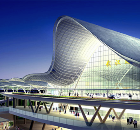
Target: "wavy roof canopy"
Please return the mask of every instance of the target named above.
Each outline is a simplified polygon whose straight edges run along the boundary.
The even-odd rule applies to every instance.
[[[109,47],[110,49],[120,56],[125,59],[132,64],[140,67],[140,59],[139,55],[140,49],[140,39],[135,38],[124,34],[107,29],[93,24],[82,21],[78,19],[72,18],[68,16],[60,16],[56,21],[53,32],[53,38],[54,42],[53,47],[53,56],[51,65],[49,69],[46,73],[32,74],[27,75],[23,79],[26,81],[43,81],[59,86],[64,86],[72,84],[81,74],[85,66],[94,52],[98,47],[102,43]]]

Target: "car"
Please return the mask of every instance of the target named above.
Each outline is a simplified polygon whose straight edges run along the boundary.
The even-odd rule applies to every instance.
[[[110,99],[120,99],[120,97],[119,96],[111,95],[107,97]]]
[[[115,99],[115,95],[111,95],[107,97],[110,99]]]

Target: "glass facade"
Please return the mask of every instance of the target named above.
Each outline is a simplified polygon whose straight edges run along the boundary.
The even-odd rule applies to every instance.
[[[115,89],[119,91],[110,90],[110,93],[118,92],[119,93],[120,92],[119,89],[129,89],[121,92],[128,92],[132,93],[133,92],[128,90],[131,89],[140,89],[140,70],[139,68],[132,65],[130,63],[123,59],[106,46],[103,44],[102,43],[94,53],[90,59],[88,64],[86,66],[79,80],[77,85],[75,86],[77,90],[78,89]],[[91,93],[96,93],[94,92],[102,93],[106,91],[101,90],[86,90],[86,92]],[[139,94],[139,92],[137,91],[133,91],[134,94]]]

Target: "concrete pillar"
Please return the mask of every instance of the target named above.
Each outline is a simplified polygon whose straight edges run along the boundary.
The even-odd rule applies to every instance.
[[[13,115],[14,125],[15,128],[16,126],[16,115]]]
[[[26,124],[26,118],[24,118],[24,124]]]
[[[37,109],[37,101],[35,101],[35,105]]]
[[[27,100],[24,99],[24,108],[26,108],[27,104]]]
[[[13,108],[16,108],[16,98],[13,97]]]
[[[9,107],[9,97],[7,97],[7,101],[6,106]]]
[[[6,100],[6,96],[4,96],[4,100]],[[5,107],[7,103],[5,101]]]

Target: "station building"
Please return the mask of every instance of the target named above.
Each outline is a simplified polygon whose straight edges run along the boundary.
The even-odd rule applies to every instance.
[[[79,96],[87,96],[88,93],[94,96],[103,96],[104,93],[107,97],[110,94],[121,94],[122,97],[127,97],[129,93],[138,100],[140,97],[140,68],[140,58],[139,54],[140,50],[140,40],[136,38],[108,29],[74,18],[67,16],[60,16],[56,21],[54,26],[53,35],[53,54],[52,61],[51,65],[49,69],[46,73],[32,74],[26,75],[23,79],[25,83],[32,84],[36,82],[45,82],[47,83],[45,91],[54,95],[67,95],[70,93],[73,95],[78,92]],[[64,126],[71,129],[93,129],[94,125],[93,124],[96,115],[101,123],[105,123],[108,117],[111,112],[115,115],[117,119],[125,119],[130,116],[135,118],[138,122],[140,120],[139,109],[139,103],[116,102],[104,101],[98,101],[100,102],[85,100],[78,100],[60,99],[37,97],[26,96],[16,95],[9,95],[5,92],[4,96],[13,98],[13,108],[9,108],[9,110],[12,114],[23,117],[29,119],[43,122],[43,128],[46,122],[51,124],[60,126]],[[84,120],[82,122],[68,119],[68,122],[65,121],[65,117],[61,119],[61,117],[57,117],[49,115],[55,103],[55,107],[61,106],[64,110],[68,108],[68,111],[73,110],[77,111],[82,115]],[[18,107],[16,108],[16,98],[24,100],[24,108],[26,108],[26,100],[29,100],[29,104],[32,109],[32,113],[25,113],[26,110]],[[49,111],[46,106],[45,108],[48,115],[41,116],[37,114],[37,109],[34,111],[33,106],[35,106],[38,108],[42,101],[45,107],[45,102],[49,102]],[[91,120],[87,120],[86,113],[88,111],[92,115]],[[31,130],[33,126],[33,122],[32,121],[30,128]],[[34,105],[31,100],[36,102]]]

